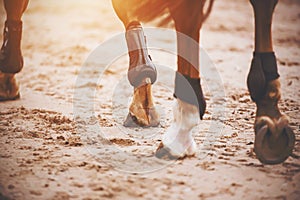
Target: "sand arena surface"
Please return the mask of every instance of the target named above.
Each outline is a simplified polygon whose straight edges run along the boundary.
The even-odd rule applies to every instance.
[[[155,101],[162,115],[162,121],[160,127],[147,129],[124,129],[122,123],[126,116],[126,105],[114,104],[114,100],[128,101],[125,97],[131,96],[131,90],[125,90],[122,96],[115,92],[120,81],[126,77],[128,62],[126,55],[120,56],[103,75],[98,82],[93,82],[99,75],[96,67],[89,67],[83,75],[87,80],[79,86],[81,90],[96,87],[95,99],[87,95],[87,103],[94,103],[95,117],[88,122],[74,119],[73,107],[75,82],[89,54],[104,41],[123,31],[122,25],[115,15],[109,1],[79,0],[68,0],[54,1],[32,0],[23,18],[24,28],[22,46],[26,67],[17,76],[21,86],[21,100],[10,102],[0,103],[0,195],[15,199],[178,199],[300,199],[300,193],[300,131],[299,117],[300,91],[299,87],[300,47],[300,4],[295,0],[281,0],[275,10],[273,29],[274,45],[281,75],[282,97],[279,108],[290,117],[291,125],[296,135],[296,143],[293,155],[282,164],[271,166],[261,165],[253,152],[254,133],[252,128],[255,114],[255,105],[250,99],[245,82],[253,52],[253,17],[251,5],[246,1],[216,1],[211,15],[202,30],[201,43],[214,63],[223,83],[224,97],[217,99],[213,98],[213,92],[204,80],[204,89],[207,96],[208,110],[203,121],[194,129],[194,137],[200,149],[196,157],[177,161],[165,166],[149,159],[160,142],[162,135],[170,125],[172,118],[172,89],[163,84],[171,81],[170,76],[161,68],[159,83],[153,86]],[[92,133],[85,127],[96,124],[100,126],[105,138],[112,143],[112,149],[105,151],[96,159],[87,150],[87,144],[80,136]],[[176,67],[176,59],[173,55],[150,49],[151,57],[158,65]],[[126,152],[145,162],[139,166],[131,160],[120,156],[116,149]],[[216,120],[213,111],[214,105],[223,105],[222,119]],[[0,18],[0,28],[5,20],[3,5],[1,5]],[[223,128],[218,134],[213,134],[212,123]],[[163,42],[167,45],[175,44],[175,38],[171,37]],[[211,138],[211,145],[207,148],[201,145]],[[130,173],[117,170],[127,165]],[[157,169],[148,173],[138,173],[146,169]],[[124,135],[124,130],[130,133]],[[163,166],[159,171],[157,166]]]

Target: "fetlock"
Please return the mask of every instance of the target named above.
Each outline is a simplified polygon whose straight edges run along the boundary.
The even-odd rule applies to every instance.
[[[277,121],[281,119],[283,115],[286,120],[287,118],[286,116],[281,114],[281,113],[278,107],[278,101],[279,101],[281,97],[280,90],[280,83],[279,79],[275,79],[277,80],[270,81],[268,84],[267,83],[265,96],[261,99],[259,101],[255,102],[257,107],[255,123],[254,127],[256,131],[262,127],[263,125],[267,124],[269,128],[274,130],[272,127],[276,126]]]
[[[256,111],[255,130],[258,130],[264,124],[269,124],[272,128],[270,121],[274,122],[282,116],[278,107],[278,103],[281,97],[279,76],[276,62],[276,58],[273,52],[268,53],[255,53],[253,58],[247,80],[247,83],[251,98],[256,104],[257,109]]]
[[[130,62],[128,72],[128,79],[131,85],[135,87],[139,87],[144,79],[146,78],[150,78],[152,84],[156,81],[157,77],[157,73],[156,68],[151,59],[151,58],[148,53],[146,42],[146,38],[144,34],[143,29],[140,23],[135,21],[133,21],[127,26],[126,31],[126,38],[128,49],[130,60]]]
[[[23,59],[21,49],[22,26],[22,21],[6,21],[5,24],[4,31],[3,44],[1,48],[0,57],[0,70],[4,73],[17,73],[22,70],[23,64]]]
[[[265,96],[267,92],[269,85],[270,82],[279,78],[278,70],[276,61],[276,57],[274,53],[275,52],[258,53],[254,52],[253,57],[247,79],[247,84],[250,95],[252,100],[257,103],[261,101]]]
[[[200,119],[202,119],[206,109],[206,103],[205,99],[200,82],[200,78],[190,78],[189,76],[180,74],[179,72],[176,72],[175,81],[175,86],[174,97],[192,105],[196,106],[198,110]]]
[[[273,80],[267,83],[265,94],[261,99],[255,102],[257,106],[257,111],[256,115],[257,117],[262,116],[269,116],[272,118],[278,118],[282,115],[281,114],[278,107],[278,103],[281,97],[280,90],[280,83],[279,79],[275,79],[277,80]]]

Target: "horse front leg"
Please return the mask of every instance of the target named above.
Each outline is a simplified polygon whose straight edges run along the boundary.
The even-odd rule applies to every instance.
[[[199,72],[199,29],[196,34],[187,33],[191,36],[184,35],[178,31],[177,37],[178,51],[178,68],[175,77],[175,87],[174,96],[176,99],[173,111],[174,118],[172,124],[164,135],[162,141],[155,155],[159,158],[175,159],[195,155],[196,149],[196,144],[192,135],[192,130],[198,123],[200,118],[202,120],[206,107],[206,103],[201,86]]]
[[[184,1],[180,8],[175,10],[169,9],[174,20],[177,33],[178,66],[175,78],[175,87],[174,96],[176,100],[173,110],[174,120],[163,137],[162,142],[159,146],[156,152],[156,157],[160,158],[171,159],[183,158],[183,157],[195,155],[196,149],[196,144],[192,135],[192,130],[198,123],[200,118],[202,120],[206,107],[206,103],[203,94],[200,82],[199,61],[199,47],[200,31],[202,23],[202,8],[201,1],[188,2]]]
[[[255,140],[254,149],[258,159],[263,163],[270,164],[275,164],[280,163],[287,159],[292,152],[295,141],[294,133],[288,124],[288,117],[280,112],[278,106],[278,102],[281,96],[280,91],[280,86],[279,75],[277,67],[276,57],[273,51],[271,28],[272,22],[272,16],[278,0],[267,0],[263,1],[257,0],[250,0],[251,3],[254,10],[255,20],[255,50],[247,80],[247,85],[252,99],[256,104],[257,107],[256,116],[254,127],[255,133]]]
[[[112,2],[116,13],[123,23],[126,29],[125,35],[129,54],[130,61],[127,75],[130,83],[134,88],[133,100],[129,108],[129,113],[124,123],[124,126],[157,126],[159,123],[159,116],[156,111],[153,100],[152,91],[152,84],[156,81],[157,77],[157,72],[155,67],[148,53],[147,47],[146,40],[142,26],[138,20],[130,16],[130,2],[128,1],[124,2],[120,0],[113,0]]]

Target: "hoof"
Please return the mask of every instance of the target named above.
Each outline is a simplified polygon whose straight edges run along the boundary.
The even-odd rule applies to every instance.
[[[147,112],[149,113],[147,114],[146,110],[141,111],[141,114],[138,116],[136,116],[132,114],[129,112],[125,120],[123,125],[126,127],[156,127],[160,124],[158,115],[154,109],[151,110]]]
[[[199,120],[197,107],[180,100],[181,99],[177,99],[174,105],[173,110],[174,118],[173,122],[164,135],[160,144],[156,151],[155,156],[160,159],[171,160],[183,159],[183,158],[195,156],[197,150],[197,146],[194,139],[192,135],[192,130],[197,124]]]
[[[124,126],[127,127],[151,127],[158,126],[159,124],[159,116],[155,109],[152,94],[151,85],[151,81],[149,78],[145,79],[143,85],[139,87],[134,89],[133,101],[132,102],[129,109],[129,114],[128,114],[126,119],[124,122]]]
[[[128,113],[128,114],[125,120],[123,125],[126,127],[138,127],[138,121],[136,117],[132,115],[130,114],[132,113]]]
[[[20,99],[21,95],[20,97],[20,93],[19,92],[16,96],[8,97],[9,96],[2,97],[4,96],[0,96],[0,102],[8,101],[12,101],[15,100]]]
[[[169,160],[174,160],[183,159],[188,157],[192,157],[195,156],[196,152],[196,150],[195,152],[196,146],[194,145],[192,145],[186,149],[186,150],[179,153],[175,153],[175,152],[171,150],[172,149],[168,147],[163,144],[163,142],[161,142],[157,149],[155,153],[155,157],[160,158],[158,159]]]
[[[259,161],[264,164],[278,164],[284,162],[291,154],[294,147],[295,141],[295,136],[292,130],[288,125],[284,127],[280,133],[276,133],[271,131],[268,125],[264,125],[258,129],[255,130],[255,137],[254,150]]]
[[[158,159],[169,160],[175,160],[182,159],[187,156],[180,156],[172,154],[172,153],[171,149],[163,145],[163,143],[160,143],[160,144],[155,153],[155,157],[160,158]]]
[[[255,135],[254,150],[257,156],[261,163],[266,164],[278,164],[284,162],[292,153],[294,147],[295,141],[295,136],[289,124],[289,120],[287,116],[281,113],[278,106],[278,102],[280,99],[280,83],[278,79],[271,81],[267,83],[265,96],[260,100],[256,102],[257,108],[255,123],[254,127]]]
[[[0,101],[4,101],[15,100],[20,98],[19,87],[17,82],[14,76],[14,74],[8,74],[0,72]]]

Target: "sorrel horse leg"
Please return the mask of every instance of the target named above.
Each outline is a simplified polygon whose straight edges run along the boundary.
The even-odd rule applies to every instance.
[[[155,109],[152,94],[152,84],[156,81],[157,75],[156,69],[148,53],[145,36],[141,24],[137,20],[130,16],[130,6],[129,1],[114,0],[112,1],[115,11],[120,19],[123,23],[126,29],[126,38],[128,49],[130,61],[127,75],[130,83],[134,88],[134,93],[133,100],[129,108],[129,113],[124,123],[125,126],[157,126],[159,123],[159,117]]]
[[[175,105],[173,109],[174,113],[174,119],[172,124],[165,134],[161,143],[156,152],[156,156],[159,158],[175,159],[194,155],[196,150],[196,144],[192,135],[192,130],[197,124],[199,120],[199,116],[202,120],[206,106],[205,99],[203,95],[200,82],[199,61],[199,47],[200,31],[203,20],[203,1],[183,1],[180,9],[170,10],[171,15],[174,20],[177,33],[178,68],[175,79],[175,90],[174,95],[176,99]]]
[[[21,51],[22,24],[21,18],[28,4],[28,0],[4,0],[4,5],[7,15],[5,23],[3,39],[3,44],[1,48],[0,55],[0,101],[12,100],[16,99],[20,97],[19,92],[19,88],[14,75],[22,70],[23,66],[23,59]]]
[[[255,20],[255,49],[247,81],[248,88],[252,99],[256,104],[257,107],[256,116],[254,127],[255,133],[255,140],[254,149],[258,159],[263,163],[268,164],[275,164],[280,163],[287,159],[292,152],[295,141],[294,133],[288,124],[288,117],[280,112],[278,106],[278,102],[281,96],[280,91],[280,86],[279,77],[275,55],[273,51],[271,26],[272,24],[272,16],[278,0],[266,0],[262,1],[258,0],[250,0],[254,10]]]

